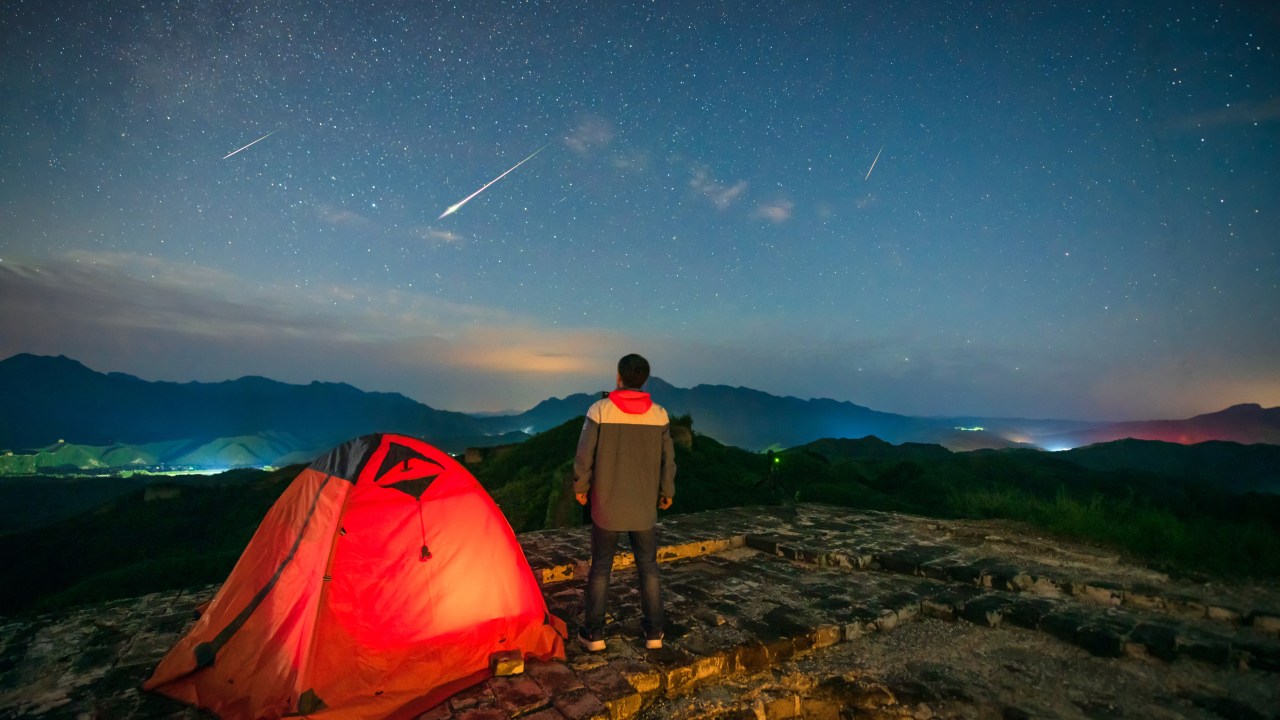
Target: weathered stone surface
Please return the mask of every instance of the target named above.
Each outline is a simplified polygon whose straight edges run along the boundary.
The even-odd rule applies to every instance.
[[[581,674],[582,679],[588,691],[598,699],[609,712],[610,716],[616,720],[633,716],[642,708],[641,696],[614,667],[606,665]]]
[[[516,716],[526,714],[550,704],[550,699],[538,684],[529,678],[520,676],[496,677],[489,681],[489,686],[494,695],[497,704],[510,715]]]
[[[1176,657],[1177,649],[1177,626],[1171,622],[1161,619],[1155,619],[1139,622],[1128,636],[1128,644],[1141,646],[1145,654],[1165,661],[1170,662]]]
[[[555,662],[546,662],[532,661],[526,665],[525,674],[539,686],[546,695],[554,696],[583,688],[583,684],[576,674],[566,665]]]
[[[564,692],[553,697],[553,706],[569,720],[602,720],[610,717],[610,713],[603,703],[595,695],[584,689]]]
[[[962,618],[972,623],[987,627],[996,627],[1001,623],[1005,609],[1012,604],[1012,600],[1007,597],[996,594],[989,594],[974,598],[965,604],[960,613]]]
[[[1054,601],[1041,598],[1017,596],[1013,598],[1009,604],[1001,610],[1003,621],[1015,626],[1031,630],[1039,629],[1041,620],[1058,606]]]
[[[1245,712],[1280,706],[1277,690],[1280,591],[1273,587],[1182,582],[1063,541],[1020,537],[1006,524],[945,521],[804,505],[789,509],[743,508],[666,519],[661,528],[663,584],[668,613],[667,646],[657,652],[644,649],[634,569],[624,557],[611,587],[606,652],[588,655],[570,640],[566,663],[528,661],[523,676],[492,679],[455,696],[425,716],[430,720],[453,718],[667,717],[678,701],[689,718],[782,716],[837,717],[841,713],[874,713],[876,717],[1077,717],[1081,714],[1182,717],[1192,696],[1204,707]],[[192,621],[192,609],[212,596],[210,588],[197,593],[162,593],[46,617],[0,620],[0,718],[204,718],[201,712],[136,688]],[[551,608],[577,630],[589,546],[586,528],[527,534],[520,539]],[[1164,672],[1185,680],[1188,695],[1150,687],[1135,695],[1114,684],[1118,675]],[[1069,712],[1026,698],[1065,679],[1090,686],[1091,692],[1060,698]],[[916,657],[885,675],[881,666],[895,652]],[[817,674],[792,670],[835,662],[837,666]],[[952,635],[963,638],[964,653],[952,656]],[[1058,666],[1043,668],[1039,656],[1053,657]],[[1019,655],[1021,645],[1037,645],[1035,654]],[[989,667],[989,675],[973,676],[973,667]],[[971,622],[940,623],[962,617]]]

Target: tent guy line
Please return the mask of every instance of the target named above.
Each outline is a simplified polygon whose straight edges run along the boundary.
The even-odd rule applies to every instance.
[[[526,162],[531,159],[551,144],[550,141],[506,171],[490,181],[473,193],[457,203],[448,207],[436,220],[442,219],[456,212],[468,202]]]

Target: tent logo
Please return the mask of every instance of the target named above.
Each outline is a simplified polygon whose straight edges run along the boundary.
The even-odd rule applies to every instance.
[[[400,444],[391,444],[379,468],[374,482],[378,485],[403,492],[419,500],[431,484],[445,470],[442,466],[413,449]]]

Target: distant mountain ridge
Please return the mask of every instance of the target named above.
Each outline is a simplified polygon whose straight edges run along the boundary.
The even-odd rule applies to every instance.
[[[650,379],[646,387],[655,401],[674,415],[692,415],[696,430],[727,444],[751,450],[790,447],[825,437],[863,437],[872,435],[893,443],[910,442],[936,443],[958,450],[981,448],[1013,447],[1019,445],[992,432],[958,430],[954,420],[946,418],[921,418],[878,411],[849,402],[777,396],[749,388],[701,384],[689,389],[678,388],[656,377]],[[600,394],[577,394],[562,398],[550,398],[524,413],[479,419],[491,431],[502,432],[519,431],[539,433],[583,413]]]
[[[288,384],[258,377],[211,383],[149,382],[124,373],[97,373],[71,358],[19,354],[0,362],[0,449],[13,452],[10,458],[0,457],[0,473],[51,470],[65,466],[105,468],[157,464],[215,468],[302,461],[352,437],[385,430],[419,436],[453,453],[472,446],[514,443],[582,415],[600,393],[582,393],[545,400],[521,414],[482,417],[435,409],[396,393],[365,392],[343,383]],[[747,388],[707,384],[684,389],[652,377],[647,388],[673,415],[693,415],[696,431],[729,445],[755,451],[799,446],[824,438],[876,437],[892,444],[917,443],[941,445],[953,451],[1018,447],[1060,449],[1125,438],[1280,444],[1280,408],[1241,405],[1186,420],[1165,420],[1114,424],[1059,420],[1003,418],[922,418],[882,412],[848,402],[777,396]],[[13,470],[27,462],[33,469]]]
[[[65,356],[49,357],[21,354],[0,362],[0,397],[6,398],[0,413],[0,448],[19,450],[48,447],[63,441],[71,444],[104,447],[141,445],[180,440],[202,444],[224,439],[275,433],[291,437],[281,451],[310,450],[318,452],[346,439],[373,432],[388,430],[434,438],[441,443],[463,446],[487,434],[476,419],[463,413],[437,410],[398,394],[364,392],[346,384],[314,382],[308,385],[292,385],[254,376],[216,383],[149,382],[123,373],[100,374]]]
[[[1160,441],[1188,445],[1213,441],[1227,441],[1249,444],[1263,443],[1280,446],[1280,408],[1263,408],[1257,404],[1238,404],[1217,412],[1198,415],[1185,420],[1156,420],[1114,423],[1065,433],[1044,435],[1039,443],[1049,448],[1059,444],[1069,447],[1079,447],[1125,439]]]

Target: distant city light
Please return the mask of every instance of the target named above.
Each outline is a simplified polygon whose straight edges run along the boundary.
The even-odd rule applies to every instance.
[[[985,428],[981,426],[967,427],[961,426],[957,426],[953,429],[960,431],[971,432],[977,432],[984,431]]]

